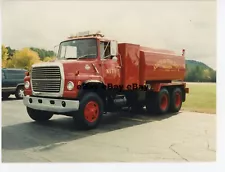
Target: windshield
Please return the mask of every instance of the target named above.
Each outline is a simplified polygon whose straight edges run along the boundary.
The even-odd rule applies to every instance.
[[[59,59],[72,59],[89,58],[96,58],[97,56],[97,40],[95,39],[81,39],[77,40],[72,40],[63,42],[60,44],[58,56]]]

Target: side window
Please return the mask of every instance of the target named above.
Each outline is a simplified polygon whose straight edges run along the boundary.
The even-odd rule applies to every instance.
[[[100,55],[101,59],[104,59],[104,42],[100,42]]]
[[[24,71],[20,71],[19,69],[19,71],[15,70],[8,70],[7,73],[7,79],[20,79],[25,77],[25,72]]]
[[[2,73],[2,79],[5,79],[5,74],[3,70]]]
[[[110,42],[106,42],[108,41],[104,42],[100,42],[100,47],[101,59],[107,59],[111,58],[110,53]]]
[[[19,72],[18,75],[19,78],[24,78],[25,76],[25,72],[27,71],[23,71],[23,70]]]
[[[10,79],[16,79],[15,73],[16,72],[9,70],[7,72],[7,78]]]

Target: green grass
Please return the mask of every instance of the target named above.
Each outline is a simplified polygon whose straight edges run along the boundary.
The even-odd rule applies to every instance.
[[[216,84],[210,83],[188,83],[187,86],[189,89],[189,94],[187,94],[187,98],[182,107],[183,110],[199,112],[204,113],[210,113],[215,114],[216,112]]]

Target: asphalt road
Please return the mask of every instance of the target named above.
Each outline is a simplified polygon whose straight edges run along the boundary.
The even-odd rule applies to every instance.
[[[216,115],[202,114],[190,112],[182,112],[178,114],[169,115],[157,117],[151,116],[147,114],[141,114],[133,116],[129,113],[108,114],[104,117],[102,122],[98,129],[87,131],[79,131],[74,128],[73,121],[70,117],[60,116],[55,116],[49,121],[43,124],[38,124],[32,121],[28,116],[21,100],[16,100],[12,98],[6,101],[2,101],[2,161],[5,162],[163,162],[182,162],[216,161]]]

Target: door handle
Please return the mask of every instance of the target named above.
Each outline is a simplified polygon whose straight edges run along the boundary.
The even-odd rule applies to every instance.
[[[116,66],[116,68],[121,69],[121,66]]]

